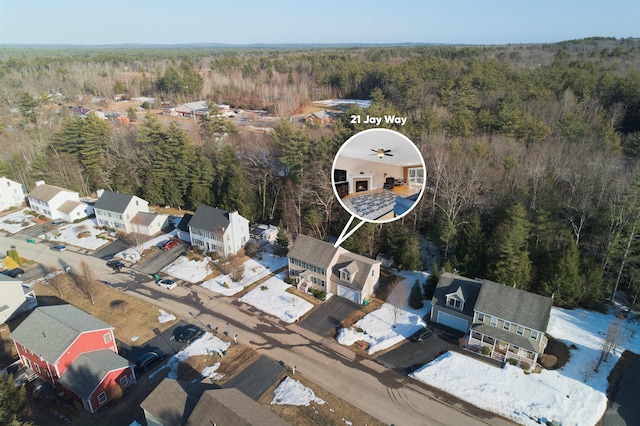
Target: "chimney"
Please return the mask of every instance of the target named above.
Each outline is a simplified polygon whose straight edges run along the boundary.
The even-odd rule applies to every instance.
[[[98,198],[99,198],[103,195],[104,191],[104,189],[98,189],[96,192]]]
[[[45,183],[45,181],[44,180],[40,180],[35,182],[36,187],[39,186],[46,184]]]

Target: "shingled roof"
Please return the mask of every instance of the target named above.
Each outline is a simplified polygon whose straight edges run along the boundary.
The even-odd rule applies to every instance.
[[[191,228],[195,228],[205,230],[211,232],[224,232],[229,225],[229,212],[221,209],[204,205],[200,205],[195,212],[188,225]]]
[[[44,184],[36,186],[32,191],[28,192],[28,197],[40,200],[46,202],[48,202],[61,192],[75,193],[76,192],[67,189],[51,185]]]
[[[332,271],[331,279],[341,285],[345,285],[358,290],[362,290],[371,272],[372,267],[376,264],[380,264],[382,262],[356,254],[348,252],[340,254]],[[351,283],[340,279],[340,270],[344,268],[351,274],[355,274]]]
[[[462,312],[469,317],[473,317],[474,306],[481,290],[482,285],[481,281],[471,279],[450,273],[445,273],[441,274],[434,293],[432,304],[439,306],[446,306],[446,297],[448,294],[457,293],[464,300],[464,307]]]
[[[297,259],[312,265],[327,269],[330,265],[338,249],[333,244],[323,241],[301,234],[299,234],[296,238],[288,253],[288,257]]]
[[[134,195],[126,194],[104,190],[102,194],[96,202],[94,206],[94,209],[106,210],[107,211],[119,213],[124,213],[124,212],[134,197]]]
[[[546,332],[550,316],[550,312],[553,300],[550,298],[487,280],[483,280],[482,289],[475,305],[475,310],[482,313],[500,318],[516,324],[539,331]]]
[[[107,349],[84,353],[78,356],[59,379],[60,383],[77,395],[84,399],[88,399],[109,372],[123,369],[134,366],[129,361],[112,351]]]
[[[55,364],[77,337],[83,333],[98,330],[111,330],[115,328],[108,324],[71,305],[46,306],[36,308],[11,334],[11,338],[41,357],[51,364]]]

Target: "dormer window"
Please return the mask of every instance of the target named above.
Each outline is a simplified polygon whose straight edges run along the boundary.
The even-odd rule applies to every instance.
[[[341,269],[340,272],[340,279],[344,281],[351,281],[351,274],[345,269]]]
[[[446,295],[446,306],[450,308],[462,311],[464,309],[465,297],[460,286],[456,291],[456,292]]]
[[[356,274],[358,271],[358,267],[356,263],[355,262],[351,262],[347,265],[339,270],[339,275],[341,280],[346,281],[352,283]]]
[[[453,298],[449,298],[448,301],[448,306],[461,310],[462,303],[460,300]]]

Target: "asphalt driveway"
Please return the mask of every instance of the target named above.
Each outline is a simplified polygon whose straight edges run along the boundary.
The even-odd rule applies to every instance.
[[[337,296],[333,296],[317,308],[299,324],[300,326],[320,336],[326,337],[335,334],[336,329],[347,316],[362,307],[344,298]]]
[[[127,249],[131,246],[121,239],[117,239],[98,250],[93,253],[92,256],[102,259],[107,260],[112,258],[116,254]]]
[[[138,263],[135,267],[140,272],[151,275],[158,272],[163,268],[174,261],[186,251],[188,245],[181,240],[178,245],[168,250],[157,250],[148,257],[144,257],[142,262]]]
[[[225,384],[223,388],[236,388],[251,398],[257,401],[267,389],[273,385],[281,376],[286,371],[285,367],[275,360],[262,354],[259,359]]]

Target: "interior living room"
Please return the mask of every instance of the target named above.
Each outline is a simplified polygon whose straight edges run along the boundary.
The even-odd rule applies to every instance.
[[[401,141],[403,143],[383,141],[379,137],[366,140],[351,141],[343,147],[334,163],[333,177],[336,191],[345,207],[353,213],[365,219],[386,221],[403,214],[417,201],[424,185],[424,169],[421,157],[414,146],[410,142]]]

